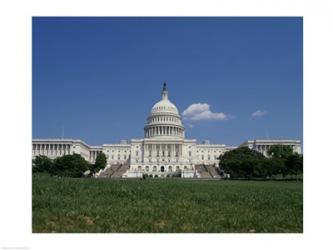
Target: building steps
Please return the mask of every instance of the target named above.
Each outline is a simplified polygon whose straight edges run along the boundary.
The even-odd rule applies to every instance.
[[[214,166],[213,165],[209,165],[199,164],[201,165],[196,165],[195,168],[200,175],[200,178],[221,178],[221,177]]]

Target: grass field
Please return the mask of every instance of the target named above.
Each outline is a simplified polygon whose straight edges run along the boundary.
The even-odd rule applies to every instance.
[[[44,176],[34,176],[33,180],[32,213],[32,229],[34,233],[51,232],[105,233],[116,232],[136,232],[140,233],[151,232],[161,233],[192,232],[212,232],[216,233],[225,232],[281,232],[285,233],[294,232],[299,233],[303,231],[303,182],[263,181],[199,181],[162,179],[152,180],[127,180],[55,178]]]

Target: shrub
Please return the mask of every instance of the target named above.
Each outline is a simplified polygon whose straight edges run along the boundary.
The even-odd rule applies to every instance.
[[[52,168],[53,162],[51,159],[46,156],[36,156],[36,157],[32,162],[32,169],[33,173],[49,173],[51,168]]]
[[[81,155],[77,154],[72,154],[74,155],[65,155],[56,159],[55,160],[50,172],[51,172],[51,174],[56,176],[71,177],[82,177],[84,172],[89,169],[89,164]]]
[[[107,161],[106,155],[103,152],[99,152],[97,155],[95,162],[95,164],[92,164],[90,165],[90,169],[93,173],[97,173],[100,169],[104,169],[106,165]]]
[[[181,177],[181,171],[179,170],[177,171],[175,171],[172,175],[172,177]]]

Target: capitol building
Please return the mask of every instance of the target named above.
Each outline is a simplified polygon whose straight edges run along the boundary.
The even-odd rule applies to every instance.
[[[196,139],[186,139],[185,134],[185,129],[177,107],[170,101],[166,83],[164,83],[161,95],[161,100],[153,106],[147,118],[144,128],[144,138],[140,139],[133,139],[129,141],[123,140],[118,144],[104,144],[100,146],[91,146],[81,140],[63,139],[33,139],[32,148],[32,157],[39,155],[44,155],[52,159],[68,154],[79,154],[89,162],[94,163],[98,153],[103,152],[107,158],[107,164],[106,168],[97,173],[95,177],[110,177],[137,178],[141,177],[145,174],[153,176],[164,177],[171,176],[177,174],[184,178],[191,178],[218,177],[215,167],[217,166],[219,161],[218,157],[226,152],[238,147],[235,146],[227,146],[224,144],[210,144],[208,140],[202,143],[198,143]],[[281,144],[284,145],[289,145],[293,148],[294,152],[301,153],[300,140],[248,140],[238,146],[245,146],[258,151],[267,156],[267,151],[271,145]]]

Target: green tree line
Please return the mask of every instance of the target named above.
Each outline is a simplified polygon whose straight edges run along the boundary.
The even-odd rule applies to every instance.
[[[252,150],[247,147],[242,147],[229,151],[219,157],[219,170],[226,176],[230,176],[230,178],[240,178],[244,179],[263,178],[271,178],[274,176],[281,176],[284,178],[287,176],[294,176],[298,179],[299,175],[303,172],[303,156],[294,152],[290,146],[282,145],[272,145],[268,151],[268,158],[259,152]]]
[[[103,152],[99,152],[97,156],[94,164],[91,164],[84,159],[81,155],[77,154],[69,155],[65,155],[57,158],[53,160],[45,156],[37,156],[32,162],[32,169],[33,173],[47,173],[53,176],[72,177],[82,177],[88,171],[89,175],[96,173],[101,169],[104,169],[107,161],[106,156]]]

